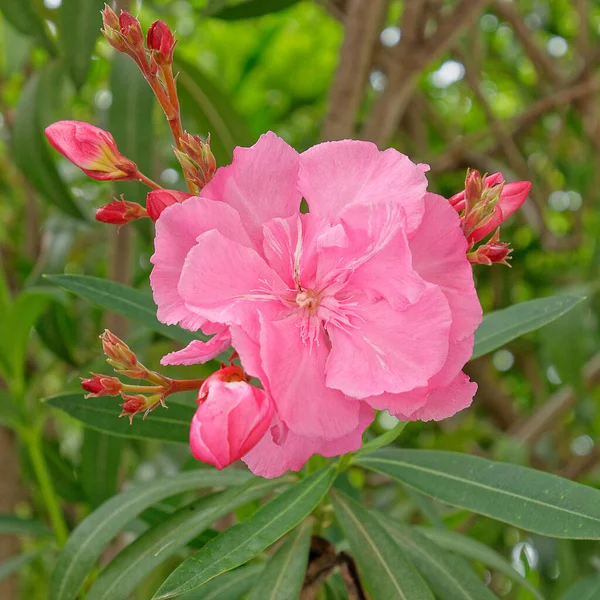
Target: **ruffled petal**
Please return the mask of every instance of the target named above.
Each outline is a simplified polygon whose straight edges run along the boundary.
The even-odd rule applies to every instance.
[[[310,211],[315,217],[335,223],[346,206],[356,202],[365,203],[387,201],[395,202],[404,208],[407,216],[407,234],[411,234],[419,225],[423,212],[423,199],[427,185],[427,181],[424,173],[427,167],[413,163],[408,157],[393,149],[380,152],[375,144],[362,141],[344,140],[316,145],[300,155],[299,187],[309,206]]]
[[[231,337],[227,327],[223,327],[221,332],[216,334],[206,342],[199,340],[194,340],[187,346],[181,350],[169,353],[163,357],[160,361],[162,365],[183,365],[187,366],[199,364],[202,364],[214,358],[229,348],[231,344]]]
[[[237,147],[234,151],[233,161],[231,165],[219,168],[211,181],[202,191],[201,196],[227,203],[238,211],[257,249],[262,251],[262,225],[275,217],[287,218],[298,213],[301,199],[297,184],[297,177],[299,165],[299,154],[272,131],[262,135],[254,145],[248,148]]]
[[[183,328],[195,331],[202,327],[206,320],[186,308],[178,290],[178,284],[187,254],[196,243],[198,236],[208,231],[217,229],[225,236],[243,245],[251,244],[238,213],[228,205],[202,198],[194,197],[187,200],[183,203],[170,206],[164,210],[156,224],[155,252],[151,259],[154,266],[150,278],[154,299],[158,307],[157,316],[160,321],[169,325],[178,324]]]

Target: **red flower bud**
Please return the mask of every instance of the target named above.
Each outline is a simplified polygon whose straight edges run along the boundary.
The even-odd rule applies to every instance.
[[[96,374],[94,376],[86,379],[82,379],[81,383],[81,387],[88,393],[85,397],[87,398],[105,396],[115,396],[119,394],[123,385],[120,380],[114,377]]]
[[[119,16],[119,20],[120,32],[124,38],[132,47],[136,48],[143,47],[144,41],[144,36],[139,20],[132,16],[129,12],[122,10]]]
[[[171,64],[173,59],[173,52],[175,44],[174,38],[167,24],[163,21],[159,20],[154,22],[150,27],[147,34],[147,43],[148,49],[154,51],[154,56],[157,63],[161,65]]]
[[[157,190],[154,190],[148,193],[146,203],[146,208],[148,216],[154,221],[158,219],[163,210],[169,206],[176,203],[181,203],[191,196],[191,194],[184,192],[174,190],[161,189]]]
[[[146,209],[137,203],[123,200],[117,200],[97,209],[95,216],[96,220],[104,223],[122,225],[138,219],[149,216]]]
[[[130,423],[132,423],[134,415],[140,412],[146,411],[149,407],[148,402],[148,398],[140,394],[133,395],[121,394],[125,402],[119,406],[122,406],[122,411],[119,417],[128,416],[130,420]]]
[[[508,261],[512,250],[507,243],[499,241],[499,227],[492,237],[487,243],[480,246],[474,251],[467,253],[468,260],[473,264],[482,264],[490,266],[494,263],[500,263],[510,267]]]
[[[98,180],[119,180],[136,179],[138,175],[138,170],[135,163],[120,154],[115,141],[110,133],[87,123],[76,121],[68,120],[54,123],[45,129],[46,136],[53,147],[74,164],[84,171],[89,176]]]

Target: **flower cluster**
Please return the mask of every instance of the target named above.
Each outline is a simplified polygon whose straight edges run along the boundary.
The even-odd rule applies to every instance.
[[[194,457],[222,468],[241,458],[256,473],[269,478],[300,468],[315,452],[328,457],[359,450],[364,431],[374,419],[374,410],[386,410],[403,420],[441,420],[470,405],[477,387],[462,370],[472,353],[475,332],[482,315],[473,280],[472,264],[506,263],[509,247],[499,240],[499,226],[525,201],[530,183],[505,184],[500,172],[484,179],[477,171],[468,172],[464,191],[448,199],[427,191],[426,165],[416,164],[396,150],[379,151],[372,143],[348,140],[320,144],[300,154],[272,132],[262,136],[253,147],[235,149],[232,165],[217,169],[208,141],[182,130],[172,68],[174,37],[164,22],[155,22],[145,38],[139,22],[128,13],[118,16],[107,6],[103,13],[105,35],[114,48],[133,57],[160,102],[175,138],[174,150],[184,172],[188,193],[162,189],[120,154],[111,135],[87,124],[63,120],[46,130],[52,145],[95,179],[139,179],[151,186],[145,209],[122,199],[101,208],[96,218],[119,225],[148,215],[157,224],[151,281],[159,321],[211,336],[207,341],[196,340],[161,359],[164,365],[193,365],[209,361],[233,346],[231,362],[205,380],[175,381],[145,368],[123,342],[107,331],[102,337],[105,354],[118,374],[151,383],[144,386],[128,384],[115,377],[96,375],[81,382],[90,397],[121,394],[123,413],[131,417],[163,405],[167,394],[198,389],[198,407],[190,428],[190,446]],[[490,241],[474,247],[491,233]],[[300,211],[304,199],[309,212]]]

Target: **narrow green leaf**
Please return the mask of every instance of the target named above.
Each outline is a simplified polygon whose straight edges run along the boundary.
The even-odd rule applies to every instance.
[[[570,588],[567,591],[561,598],[561,600],[595,600],[600,597],[600,574],[596,574],[582,579],[576,583]]]
[[[160,407],[153,411],[143,420],[140,416],[134,417],[131,425],[128,418],[118,418],[121,411],[119,404],[123,401],[119,398],[93,398],[85,399],[82,393],[65,393],[44,400],[47,404],[62,411],[91,428],[115,436],[144,439],[152,439],[185,444],[189,443],[189,427],[195,411],[194,406],[181,404],[169,400],[167,409]]]
[[[585,298],[570,296],[553,296],[551,297],[538,299],[514,305],[510,307],[487,314],[475,334],[475,344],[472,359],[482,356],[505,345],[509,342],[527,333],[534,331],[559,318],[580,303]]]
[[[286,541],[269,560],[265,569],[258,581],[253,586],[246,600],[297,600],[300,596],[307,567],[311,536],[313,525],[313,519],[308,518],[290,533]]]
[[[440,600],[493,600],[497,598],[462,558],[442,549],[414,528],[392,521],[383,515],[377,514],[378,518],[383,527],[387,528],[389,532],[406,553]]]
[[[42,17],[37,13],[31,0],[0,0],[0,11],[8,22],[17,30],[22,33],[33,37],[40,46],[44,47],[53,57],[56,53],[56,49],[54,44],[48,34],[47,27]]]
[[[110,563],[93,585],[88,595],[88,600],[124,600],[129,597],[139,583],[151,572],[214,522],[244,503],[261,497],[281,485],[281,481],[256,479],[245,485],[203,498],[178,510],[157,527],[148,531],[127,547]]]
[[[204,11],[204,16],[225,20],[237,20],[257,17],[280,11],[293,5],[298,3],[300,0],[246,0],[234,5],[230,5],[224,4],[223,0],[212,0]]]
[[[178,600],[238,600],[247,592],[263,570],[265,565],[259,564],[254,565],[247,565],[225,573],[213,579],[198,589],[193,590],[180,596]]]
[[[224,572],[228,571],[246,562],[279,539],[306,518],[319,503],[332,485],[337,473],[337,469],[333,466],[321,470],[301,481],[263,506],[247,520],[225,531],[194,555],[182,563],[169,577],[154,596],[155,600],[174,597],[198,587]]]
[[[41,117],[42,108],[49,98],[58,97],[57,86],[63,82],[62,65],[57,62],[51,62],[33,73],[22,92],[14,117],[12,132],[12,149],[15,162],[30,184],[34,186],[41,196],[69,216],[84,219],[83,214],[57,172],[49,147],[44,135]]]
[[[38,521],[27,519],[23,519],[11,514],[0,514],[0,534],[13,534],[39,536],[46,536],[50,534],[48,528],[42,523]]]
[[[164,499],[186,491],[219,486],[238,485],[245,483],[251,476],[247,471],[230,469],[220,472],[212,470],[198,469],[148,483],[138,485],[108,500],[76,527],[56,562],[50,581],[49,600],[71,600],[76,597],[80,588],[95,562],[106,546],[123,528],[126,524],[151,505]]]
[[[384,449],[363,457],[357,457],[354,462],[369,469],[385,474],[445,503],[476,512],[523,529],[551,537],[577,539],[600,539],[600,491],[551,474],[511,464],[496,462],[482,458],[454,452],[426,450]]]
[[[544,600],[544,598],[536,588],[524,577],[517,571],[512,566],[508,561],[493,549],[474,539],[451,530],[434,527],[418,527],[419,531],[438,545],[454,553],[459,553],[473,561],[479,562],[496,571],[503,574],[524,587],[538,600]]]
[[[433,595],[413,565],[396,542],[373,514],[363,508],[359,503],[340,493],[331,494],[334,510],[338,521],[348,540],[353,555],[357,562],[363,578],[374,600],[433,600]]]
[[[37,322],[35,328],[37,333],[43,344],[61,360],[73,366],[77,367],[78,363],[75,358],[77,346],[79,339],[79,324],[68,304],[64,298],[54,298],[50,305]]]
[[[399,437],[406,426],[408,422],[399,421],[393,428],[372,440],[364,444],[361,449],[357,451],[357,455],[367,454],[376,450],[389,444]]]
[[[5,579],[29,563],[38,556],[41,552],[31,552],[11,557],[0,564],[0,581]]]
[[[123,440],[117,437],[88,428],[84,432],[84,439],[81,454],[81,463],[79,467],[79,473],[81,484],[86,494],[89,503],[92,508],[97,507],[117,492],[119,477],[119,467],[121,463],[122,453],[124,447]]]
[[[200,69],[178,58],[174,65],[174,70],[179,72],[178,79],[178,88],[181,108],[187,122],[191,122],[197,132],[203,135],[211,134],[211,148],[219,165],[231,163],[234,148],[239,145],[243,146],[252,144],[253,140],[244,121],[234,108],[228,96],[209,78]]]
[[[85,82],[87,74],[92,58],[92,54],[102,23],[100,12],[104,5],[104,0],[63,0],[59,9],[60,37],[60,42],[63,49],[70,75],[77,87],[81,87]]]
[[[165,325],[159,322],[156,317],[156,306],[150,294],[115,282],[95,277],[80,275],[45,275],[46,279],[105,309],[124,316],[133,321],[145,325],[150,329],[171,339],[187,344],[195,339],[208,339],[200,334],[193,334],[178,327]]]

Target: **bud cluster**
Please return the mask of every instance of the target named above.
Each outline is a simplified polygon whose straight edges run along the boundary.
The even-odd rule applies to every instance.
[[[200,192],[208,183],[212,178],[216,169],[216,161],[210,149],[210,134],[204,143],[200,137],[184,132],[180,140],[179,148],[173,147],[174,152],[183,170],[186,179],[193,187],[192,191],[196,193]]]

